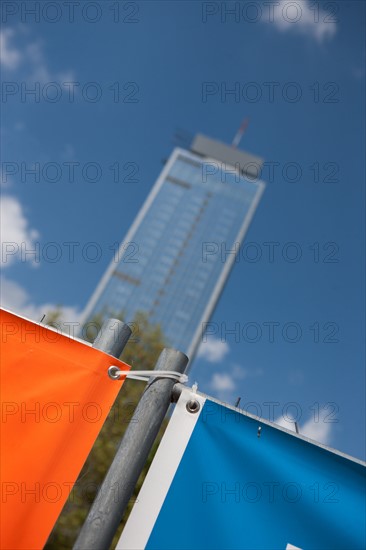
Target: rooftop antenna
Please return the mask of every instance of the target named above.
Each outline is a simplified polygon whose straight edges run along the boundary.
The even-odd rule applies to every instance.
[[[241,125],[236,133],[232,142],[232,146],[236,148],[237,148],[242,138],[243,134],[244,134],[249,123],[249,118],[247,117],[242,121]]]

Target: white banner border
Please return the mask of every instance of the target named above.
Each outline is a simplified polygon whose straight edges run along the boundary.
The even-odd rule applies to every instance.
[[[174,411],[136,501],[115,550],[144,550],[147,544],[156,521],[186,448],[205,403],[206,397],[193,392],[190,388],[184,388],[175,407]],[[188,412],[186,406],[190,400],[199,401],[200,409],[196,412]]]

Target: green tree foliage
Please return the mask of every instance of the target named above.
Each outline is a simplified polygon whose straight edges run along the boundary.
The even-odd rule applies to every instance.
[[[124,384],[90,453],[66,504],[63,509],[46,545],[44,550],[67,550],[71,549],[98,490],[107,472],[135,408],[145,387],[143,382],[127,379]],[[160,353],[165,345],[162,332],[159,326],[150,324],[145,314],[139,312],[131,325],[132,335],[121,357],[127,363],[136,369],[143,370],[153,369]],[[122,521],[114,542],[116,543],[118,539],[129,512],[132,507],[162,435],[166,424],[164,424],[159,435],[132,497],[126,517]],[[88,339],[95,337],[96,327],[101,325],[104,314],[92,319],[94,326],[89,325],[95,334],[85,334]],[[59,320],[60,313],[56,311],[53,317],[49,316],[46,320],[49,325]],[[112,317],[123,319],[123,313]]]

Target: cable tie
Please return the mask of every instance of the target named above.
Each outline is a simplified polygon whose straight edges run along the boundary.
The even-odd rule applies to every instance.
[[[164,371],[136,370],[132,371],[126,370],[121,370],[116,366],[111,365],[108,369],[108,376],[114,380],[117,380],[123,377],[143,381],[148,381],[151,377],[158,378],[165,378],[172,379],[178,382],[184,383],[188,381],[188,376],[174,371]]]

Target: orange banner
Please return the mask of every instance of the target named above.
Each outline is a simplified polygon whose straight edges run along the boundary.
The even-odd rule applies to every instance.
[[[1,345],[1,443],[1,550],[39,550],[43,548],[98,434],[123,383],[109,378],[107,370],[110,365],[117,365],[121,369],[130,369],[128,365],[82,342],[0,309]]]

